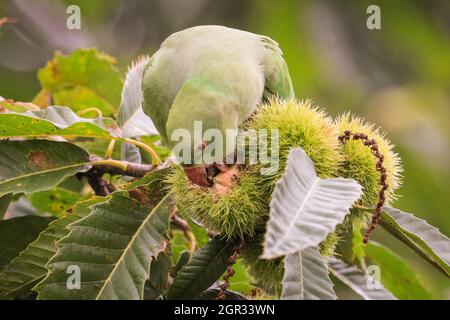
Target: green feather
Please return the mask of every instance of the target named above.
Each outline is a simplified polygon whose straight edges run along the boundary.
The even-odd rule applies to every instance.
[[[200,26],[178,32],[170,36],[162,43],[161,47],[153,56],[144,70],[143,82],[144,102],[143,107],[146,114],[150,116],[166,144],[172,147],[171,136],[174,130],[181,128],[187,129],[193,138],[194,121],[202,121],[203,132],[212,128],[220,130],[225,138],[226,129],[237,129],[253,112],[262,99],[275,95],[285,98],[293,98],[294,92],[287,66],[283,58],[282,53],[276,42],[267,37],[221,26]],[[193,147],[200,141],[189,141]],[[228,153],[235,149],[223,150]]]

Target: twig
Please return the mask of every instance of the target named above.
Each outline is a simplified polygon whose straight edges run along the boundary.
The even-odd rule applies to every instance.
[[[104,160],[96,156],[91,156],[90,159],[93,164],[93,168],[94,168],[103,174],[107,173],[113,175],[125,175],[135,177],[142,177],[146,174],[157,169],[159,167],[155,165],[132,163],[133,162],[115,160],[109,159]]]
[[[112,175],[123,175],[135,177],[142,177],[146,174],[157,169],[158,166],[143,164],[131,163],[131,162],[108,159],[102,159],[96,156],[91,156],[90,159],[92,164],[92,168],[86,172],[77,174],[78,178],[86,177],[89,184],[97,196],[106,196],[115,191],[115,187],[104,179],[102,177],[105,173]]]
[[[102,178],[102,174],[97,171],[96,169],[92,168],[90,170],[84,173],[78,173],[77,176],[80,180],[84,175],[86,177],[89,184],[93,190],[96,195],[101,196],[106,196],[115,191],[115,187],[104,179]]]

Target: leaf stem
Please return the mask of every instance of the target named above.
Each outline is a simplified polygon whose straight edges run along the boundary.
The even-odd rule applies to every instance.
[[[87,113],[91,112],[95,112],[97,115],[97,117],[103,117],[103,113],[102,112],[99,108],[95,107],[90,107],[85,109],[84,109],[77,112],[77,115],[81,116]]]
[[[92,162],[92,164],[97,165],[107,165],[111,166],[116,167],[126,172],[128,167],[126,163],[116,160],[110,159],[106,159],[104,160],[97,160]]]
[[[116,139],[112,139],[109,144],[105,153],[104,158],[107,159],[111,158],[115,145],[117,140]]]
[[[414,251],[426,261],[434,267],[448,277],[448,272],[432,257],[416,244],[415,242],[402,232],[397,230],[387,221],[381,217],[380,222],[381,226],[388,232],[406,245]]]
[[[123,138],[124,141],[135,145],[141,148],[147,152],[151,157],[152,161],[152,165],[158,165],[162,163],[161,160],[156,152],[152,147],[147,144],[143,143],[143,142],[128,138]]]

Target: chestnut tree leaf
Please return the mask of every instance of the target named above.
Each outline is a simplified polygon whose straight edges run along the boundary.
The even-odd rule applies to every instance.
[[[391,233],[412,248],[421,255],[435,267],[450,277],[450,239],[442,233],[435,227],[409,213],[393,208],[387,207],[383,207],[383,211],[380,220],[380,224]]]
[[[366,255],[366,265],[377,265],[380,269],[382,273],[380,279],[381,283],[398,298],[402,300],[428,300],[433,298],[430,293],[425,287],[417,273],[414,269],[414,265],[409,263],[386,247],[374,241],[371,241],[364,246],[364,250]]]
[[[0,142],[0,196],[11,193],[15,194],[22,193],[28,194],[33,192],[47,190],[53,188],[66,178],[79,172],[83,172],[89,170],[91,164],[88,153],[72,143],[41,140],[13,141],[4,140]]]
[[[285,300],[335,300],[336,296],[333,290],[333,285],[328,275],[327,267],[317,247],[308,247],[306,249],[287,255],[284,262],[285,270],[283,281],[283,289],[281,298]]]
[[[58,248],[57,254],[46,264],[49,271],[48,275],[33,289],[39,292],[38,299],[121,299],[128,300],[143,299],[145,282],[149,279],[150,265],[157,255],[164,251],[168,243],[166,234],[168,230],[171,205],[170,195],[162,195],[160,183],[154,183],[148,186],[151,197],[146,198],[142,191],[118,191],[113,193],[108,201],[92,206],[90,214],[68,226],[70,231],[68,235],[56,243]],[[66,285],[68,276],[66,269],[72,265],[77,265],[81,273],[80,290],[69,290]]]
[[[63,216],[65,211],[70,208],[76,203],[81,200],[86,200],[90,195],[80,196],[79,192],[71,191],[61,187],[57,187],[52,189],[44,191],[35,192],[29,195],[28,198],[33,208],[37,209],[41,214],[50,214],[59,218]]]
[[[108,198],[98,197],[93,197],[91,199],[77,203],[72,209],[70,213],[66,213],[64,217],[51,222],[45,230],[40,234],[36,240],[32,242],[6,267],[4,272],[0,276],[0,299],[8,299],[19,298],[30,290],[37,282],[45,277],[48,271],[46,265],[50,258],[56,253],[57,249],[55,242],[67,235],[69,231],[66,226],[84,217],[90,213],[90,206],[106,200]]]
[[[301,148],[291,149],[288,157],[286,171],[278,183],[272,195],[270,206],[270,217],[266,234],[262,258],[270,259],[303,250],[308,247],[317,247],[326,237],[329,233],[334,231],[336,225],[342,222],[354,202],[359,199],[362,193],[362,188],[355,180],[343,178],[321,179],[317,175],[312,161]]]
[[[40,232],[46,228],[49,222],[55,218],[36,216],[25,216],[0,221],[0,272],[3,272],[5,267],[9,264],[9,262],[17,256],[22,250],[26,248],[28,244],[36,239]]]
[[[121,96],[121,101],[118,115],[117,122],[122,131],[123,137],[136,137],[146,135],[156,135],[158,133],[151,119],[143,112],[142,105],[143,100],[142,85],[143,69],[150,59],[147,55],[140,58],[132,64],[127,73]]]
[[[101,110],[104,115],[108,116],[114,114],[118,109],[120,102],[120,93],[123,83],[121,76],[115,66],[116,62],[114,58],[95,49],[83,49],[76,50],[67,56],[60,53],[56,53],[55,57],[47,63],[45,67],[39,70],[38,77],[42,88],[51,93],[54,104],[70,106],[75,111],[81,110],[91,107],[95,107]]]
[[[375,284],[372,278],[369,277],[355,266],[349,266],[344,262],[333,257],[328,260],[330,273],[331,274],[365,300],[396,300],[396,297],[386,289],[379,283]],[[369,286],[368,283],[370,283],[374,286]]]
[[[228,258],[232,255],[234,244],[218,237],[215,237],[204,246],[194,253],[190,261],[183,266],[178,272],[176,277],[168,293],[168,299],[196,299],[200,294],[211,286],[226,270]]]
[[[102,117],[92,119],[90,118],[83,118],[74,113],[70,108],[61,106],[50,106],[44,109],[35,111],[28,111],[24,113],[16,113],[10,112],[0,113],[0,138],[23,137],[28,137],[30,138],[48,136],[60,136],[69,138],[74,137],[86,137],[110,139],[108,138],[118,137],[120,133],[114,120]]]

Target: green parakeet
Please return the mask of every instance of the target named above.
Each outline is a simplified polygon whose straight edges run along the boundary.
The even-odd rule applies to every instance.
[[[283,98],[294,98],[294,92],[287,66],[277,43],[268,37],[222,26],[198,26],[172,34],[162,43],[160,48],[151,58],[144,70],[143,79],[144,112],[152,119],[164,142],[172,147],[180,142],[172,139],[175,129],[186,129],[191,135],[191,140],[183,143],[189,143],[192,150],[199,147],[204,132],[209,129],[218,129],[226,139],[226,129],[237,130],[241,123],[251,116],[259,102],[273,94]],[[224,143],[224,156],[234,151],[234,143]],[[201,136],[194,134],[194,121],[201,121]]]

